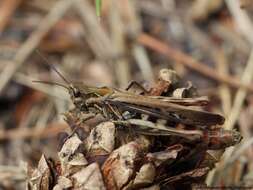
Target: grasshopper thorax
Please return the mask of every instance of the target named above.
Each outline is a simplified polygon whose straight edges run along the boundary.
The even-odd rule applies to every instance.
[[[82,83],[76,83],[69,85],[69,93],[72,101],[76,107],[77,108],[81,110],[87,110],[89,106],[89,105],[87,102],[88,99],[92,98],[96,98],[106,96],[112,93],[113,93],[113,89],[106,87],[96,87],[88,86]]]

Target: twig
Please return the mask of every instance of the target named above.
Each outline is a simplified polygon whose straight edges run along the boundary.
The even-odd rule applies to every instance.
[[[250,43],[253,44],[253,38],[251,34],[252,29],[253,31],[253,26],[250,19],[247,14],[244,10],[240,9],[239,1],[235,0],[226,0],[226,3],[238,26],[241,32]],[[234,147],[232,147],[226,150],[222,161],[217,167],[215,172],[216,174],[216,179],[218,179],[222,174],[223,176],[225,171],[226,174],[226,169],[253,143],[252,138],[250,139],[246,139],[240,147],[236,149],[236,153]],[[247,94],[247,90],[243,88],[239,88],[235,96],[235,97],[232,109],[224,126],[227,129],[232,129],[234,126],[239,117],[243,104]],[[249,85],[251,82],[253,78],[253,50],[251,50],[250,56],[247,64],[242,75],[241,82],[245,85]],[[217,180],[211,179],[210,183],[211,183]]]
[[[190,56],[178,50],[174,49],[167,44],[158,40],[147,34],[143,33],[138,36],[137,40],[139,43],[156,51],[167,56],[167,57],[172,59],[176,61],[176,62],[180,64],[180,63],[189,68],[200,73],[201,74],[205,76],[215,80],[229,85],[236,88],[241,88],[245,89],[245,88],[251,92],[253,92],[253,86],[247,85],[244,84],[237,79],[231,76],[227,75],[222,75],[209,67],[198,61],[197,61]]]
[[[200,46],[201,51],[205,51],[206,53],[211,55],[215,64],[215,66],[217,71],[220,75],[224,74],[228,75],[229,73],[228,64],[227,59],[223,50],[217,44],[212,41],[208,35],[196,27],[191,21],[187,19],[186,22],[188,31],[192,34],[191,39]],[[229,86],[223,83],[219,84],[219,95],[222,103],[222,107],[224,115],[226,116],[230,113],[232,100],[231,99],[231,95],[230,91]]]
[[[227,162],[226,165],[226,167],[236,161],[245,151],[246,150],[250,148],[251,148],[251,147],[253,144],[253,137],[252,137],[246,141],[245,141],[240,145],[241,146],[237,148],[235,153],[233,155],[229,155],[231,156]]]
[[[137,63],[140,69],[145,80],[152,82],[150,83],[154,82],[154,76],[152,70],[151,64],[146,51],[144,47],[137,44],[134,44],[133,49],[133,56],[134,56]]]
[[[234,18],[237,26],[241,33],[245,36],[247,40],[251,42],[252,45],[253,43],[253,38],[252,33],[253,29],[253,25],[246,11],[240,8],[240,4],[239,0],[226,0],[225,3],[226,1],[227,6],[230,11],[230,12]]]
[[[29,77],[26,75],[18,72],[13,76],[13,80],[18,83],[33,89],[39,91],[40,91],[46,94],[59,99],[67,101],[68,99],[69,101],[69,97],[66,91],[66,94],[60,87],[54,86],[56,89],[57,90],[52,90],[53,88],[46,85],[41,84],[37,84],[32,82],[36,77],[29,76]]]
[[[250,140],[251,138],[251,130],[252,120],[250,119],[252,115],[251,110],[251,106],[250,106],[246,109],[242,111],[244,112],[240,114],[239,120],[238,122],[240,127],[240,131],[243,137],[245,142]],[[246,153],[248,160],[252,160],[250,159],[253,158],[253,149],[249,148]],[[253,171],[253,163],[251,162],[249,162],[249,166],[248,167],[250,171]]]
[[[217,36],[227,43],[228,43],[228,45],[235,48],[236,52],[241,52],[247,55],[250,51],[250,44],[248,40],[244,38],[242,38],[241,34],[235,31],[236,30],[231,30],[231,28],[227,27],[222,24],[218,22],[215,22],[210,25],[210,31],[213,35]]]
[[[4,165],[0,165],[0,181],[12,180],[13,182],[13,180],[18,181],[25,181],[27,177],[26,172],[22,166],[16,166]]]
[[[232,100],[231,93],[229,88],[230,87],[225,84],[221,84],[219,87],[219,91],[220,97],[222,104],[222,109],[225,116],[228,116],[230,112],[231,108]],[[223,52],[222,49],[219,49],[219,51],[216,51],[216,55],[213,55],[216,60],[216,65],[217,69],[220,74],[224,74],[224,73],[228,75],[229,71],[228,67],[228,63],[226,57]]]
[[[144,79],[151,82],[151,83],[154,82],[154,75],[152,71],[152,67],[147,53],[145,48],[139,44],[135,43],[134,42],[132,49],[132,53],[135,60],[139,67]],[[126,14],[123,14],[123,18],[127,18],[127,26],[125,26],[125,30],[127,30],[131,35],[135,35],[139,33],[141,31],[142,25],[140,16],[137,12],[136,8],[139,5],[135,5],[141,2],[137,1],[129,1],[127,0],[125,4],[126,4],[124,12]]]
[[[126,47],[124,31],[124,24],[120,14],[119,7],[120,4],[118,0],[112,0],[111,8],[109,16],[109,22],[110,26],[112,43],[115,47],[117,50],[119,55],[123,55],[126,51]],[[130,76],[129,60],[124,56],[122,56],[115,61],[115,69],[116,73],[115,73],[118,80],[120,86],[126,86],[131,77]]]
[[[225,128],[231,130],[234,126],[234,125],[238,118],[242,108],[242,106],[247,94],[247,90],[242,88],[239,88],[236,94],[231,112],[228,118],[225,123]],[[249,57],[248,62],[243,72],[241,80],[244,85],[250,85],[253,78],[253,50],[252,50]]]
[[[42,39],[48,32],[65,13],[70,7],[73,3],[75,1],[63,0],[59,0],[44,19],[43,19],[38,27],[31,35],[23,44],[19,49],[14,57],[13,62],[10,63],[12,64],[7,64],[0,75],[0,93],[2,92],[4,88],[17,70],[21,67],[24,62],[39,44]]]
[[[94,9],[88,1],[84,0],[76,0],[72,2],[74,2],[74,6],[81,19],[85,32],[85,37],[88,43],[93,51],[99,58],[104,59],[112,58],[116,53],[114,46],[113,47],[109,37],[101,26],[101,25],[98,21],[97,17],[95,14]]]
[[[239,88],[235,96],[235,98],[232,109],[229,116],[224,125],[224,128],[227,129],[233,129],[234,125],[238,118],[242,108],[244,100],[245,100],[247,94],[247,90],[243,88]],[[251,81],[253,77],[253,50],[252,50],[246,66],[242,75],[242,79],[243,84],[247,85],[247,84],[251,83]],[[231,155],[232,155],[234,151],[234,147],[230,147],[232,148],[227,149],[224,154],[223,157],[223,162],[222,162],[217,166],[216,171],[217,169],[216,173],[219,171],[221,171],[228,167],[232,162],[231,161]]]
[[[22,0],[5,0],[1,2],[0,9],[0,37],[1,35],[9,21],[11,17],[19,5],[21,4]]]
[[[241,112],[242,106],[247,94],[247,90],[245,89],[240,88],[237,92],[235,96],[235,97],[232,109],[229,116],[224,125],[224,128],[229,130],[233,129],[234,126]],[[246,85],[250,84],[253,78],[253,50],[252,50],[247,64],[242,75],[242,77],[241,81]],[[228,164],[231,156],[234,150],[234,148],[231,148],[227,150],[224,155],[224,167]]]
[[[68,125],[67,125],[63,123],[53,123],[44,128],[40,129],[42,128],[35,129],[37,128],[22,128],[14,129],[10,130],[0,131],[0,140],[9,139],[15,139],[34,138],[47,138],[56,136],[59,132],[63,131],[68,128]]]

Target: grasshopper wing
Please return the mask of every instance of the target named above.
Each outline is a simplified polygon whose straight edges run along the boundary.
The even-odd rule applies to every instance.
[[[201,111],[196,109],[170,102],[159,99],[156,99],[152,97],[146,96],[140,96],[136,95],[132,96],[126,95],[113,95],[115,96],[108,97],[105,101],[110,104],[117,107],[123,111],[129,111],[146,114],[154,117],[181,123],[191,125],[210,126],[219,124],[220,125],[224,123],[224,117],[218,114],[210,113],[211,112]]]

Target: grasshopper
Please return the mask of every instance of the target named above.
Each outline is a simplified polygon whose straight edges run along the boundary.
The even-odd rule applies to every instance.
[[[107,120],[124,120],[145,114],[156,119],[162,119],[174,123],[181,123],[186,125],[203,126],[207,126],[220,125],[224,123],[224,119],[221,115],[199,110],[195,106],[199,107],[208,103],[208,99],[206,97],[190,98],[178,98],[158,96],[148,96],[145,90],[144,95],[140,95],[124,90],[107,87],[100,87],[88,86],[82,83],[73,83],[68,80],[54,67],[48,63],[47,59],[43,56],[47,63],[63,80],[66,84],[43,81],[34,81],[43,83],[54,84],[63,87],[68,90],[71,99],[77,110],[84,113],[102,114]],[[140,88],[144,89],[140,84],[135,81],[129,84],[128,90],[133,84],[137,84]]]

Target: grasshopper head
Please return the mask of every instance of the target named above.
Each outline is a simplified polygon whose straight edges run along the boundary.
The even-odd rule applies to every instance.
[[[77,108],[83,111],[86,110],[87,110],[86,102],[87,96],[87,94],[77,86],[73,85],[70,85],[69,89],[69,93],[72,101],[76,108]]]

